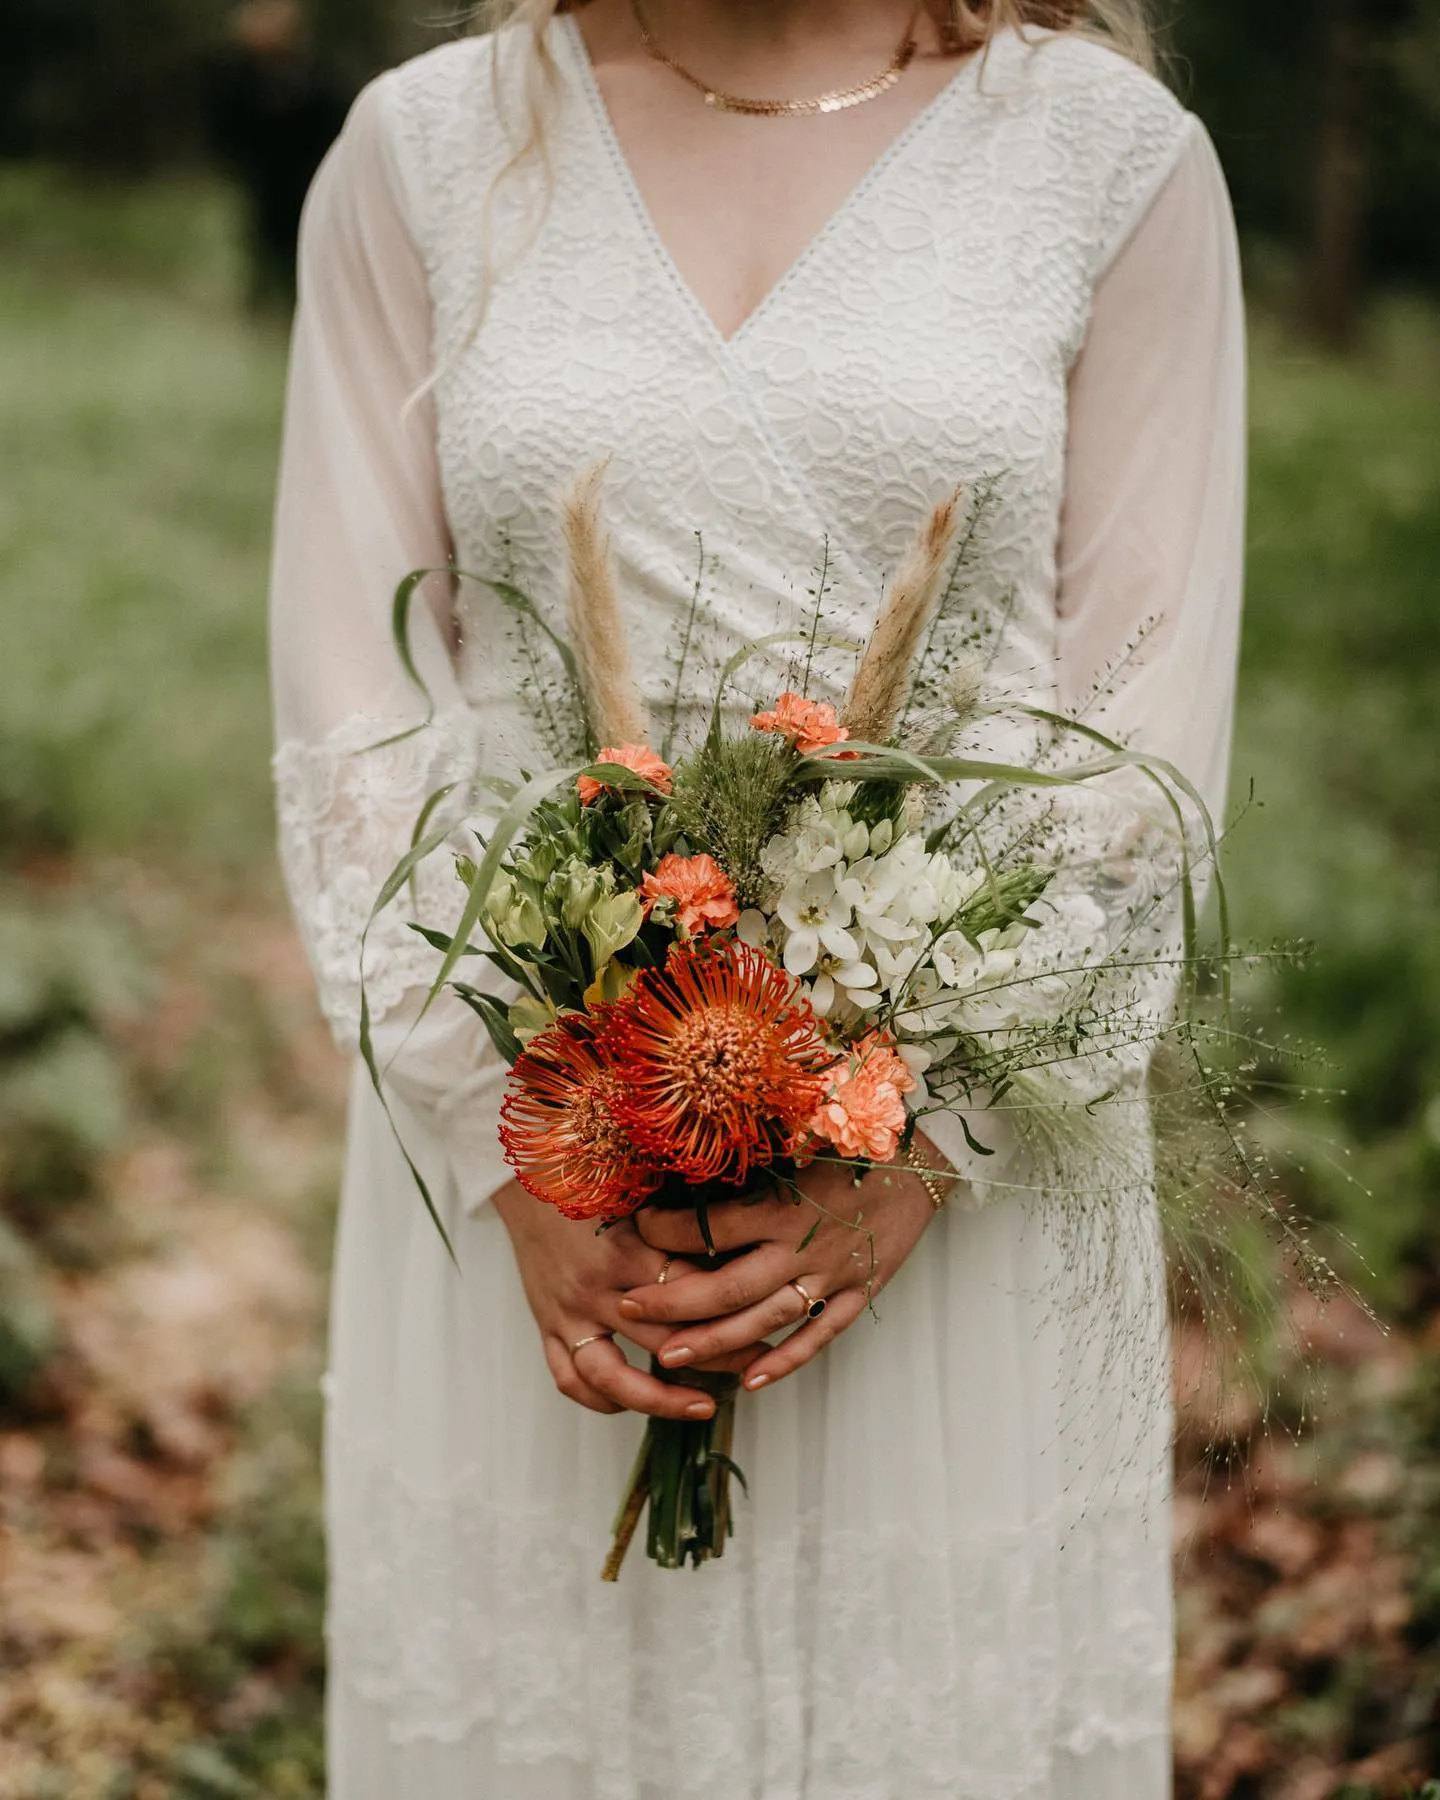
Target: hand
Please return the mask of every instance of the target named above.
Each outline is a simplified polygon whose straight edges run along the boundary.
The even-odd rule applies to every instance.
[[[628,1410],[670,1418],[703,1419],[714,1414],[714,1399],[694,1388],[670,1385],[631,1366],[607,1334],[618,1331],[644,1349],[657,1352],[671,1335],[665,1325],[641,1323],[621,1314],[620,1303],[626,1290],[641,1285],[665,1293],[657,1279],[668,1259],[672,1262],[671,1280],[689,1274],[689,1266],[645,1245],[628,1219],[600,1233],[593,1223],[570,1221],[511,1182],[494,1196],[495,1207],[508,1230],[527,1297],[541,1333],[546,1360],[559,1392],[578,1404],[606,1415]],[[696,1366],[743,1372],[765,1347],[735,1344],[719,1358],[697,1361]],[[585,1338],[597,1339],[574,1353],[570,1347]]]
[[[673,1271],[665,1283],[634,1288],[617,1302],[628,1331],[656,1323],[681,1324],[657,1351],[666,1368],[698,1366],[806,1320],[806,1303],[792,1282],[827,1306],[775,1348],[766,1348],[749,1365],[744,1384],[753,1391],[796,1371],[849,1327],[902,1265],[935,1215],[935,1204],[918,1177],[897,1168],[873,1169],[858,1187],[847,1169],[819,1162],[801,1174],[802,1201],[782,1191],[767,1198],[724,1202],[709,1209],[709,1224],[717,1252],[743,1252],[717,1270]],[[693,1213],[646,1208],[634,1218],[638,1233],[653,1250],[703,1258],[707,1252]],[[920,1138],[923,1155],[939,1170],[944,1160]]]

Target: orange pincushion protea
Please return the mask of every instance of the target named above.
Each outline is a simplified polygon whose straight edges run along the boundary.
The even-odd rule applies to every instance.
[[[661,794],[670,795],[674,770],[646,745],[624,744],[600,749],[595,759],[597,763],[608,763],[620,765],[643,777]],[[591,805],[606,789],[605,783],[587,774],[577,778],[577,788],[582,804]]]
[[[733,884],[715,859],[706,853],[685,857],[671,853],[662,858],[654,871],[645,873],[640,889],[648,915],[656,899],[669,899],[675,902],[675,920],[685,934],[730,926],[738,921],[740,913]]]
[[[761,952],[737,941],[709,940],[675,945],[662,968],[643,970],[622,1002],[610,1008],[601,1033],[623,1087],[614,1111],[641,1155],[690,1182],[744,1180],[750,1171],[789,1153],[827,1091],[836,1056],[824,1036],[822,1023],[792,979]]]
[[[530,1193],[572,1219],[610,1220],[628,1216],[659,1184],[659,1175],[637,1155],[629,1134],[616,1117],[615,1104],[624,1087],[589,1020],[569,1013],[534,1038],[512,1067],[510,1088],[501,1109],[500,1140],[518,1181]]]

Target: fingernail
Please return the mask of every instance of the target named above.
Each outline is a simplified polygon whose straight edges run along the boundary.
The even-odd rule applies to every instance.
[[[639,1303],[628,1297],[619,1300],[619,1310],[628,1317],[641,1317],[643,1310]]]
[[[769,1383],[770,1377],[762,1373],[746,1378],[745,1386],[751,1391],[756,1391]]]
[[[705,1401],[699,1401],[687,1407],[685,1416],[694,1419],[701,1419],[710,1417],[713,1411],[712,1403]]]
[[[661,1352],[660,1360],[665,1367],[675,1367],[680,1366],[693,1360],[694,1352],[690,1347],[680,1346]]]

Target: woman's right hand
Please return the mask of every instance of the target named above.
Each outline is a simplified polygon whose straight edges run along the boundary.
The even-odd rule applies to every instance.
[[[673,1419],[706,1419],[715,1411],[713,1398],[695,1388],[675,1385],[631,1366],[608,1334],[619,1332],[647,1351],[656,1351],[673,1332],[667,1325],[638,1323],[621,1315],[618,1302],[631,1289],[653,1285],[671,1258],[645,1244],[629,1219],[600,1232],[593,1223],[567,1219],[511,1182],[496,1193],[492,1202],[507,1228],[528,1302],[540,1330],[546,1360],[559,1392],[577,1403],[605,1415],[627,1410]],[[742,1373],[768,1346],[758,1345],[701,1367]],[[692,1271],[694,1264],[676,1262],[675,1274]],[[576,1352],[571,1347],[584,1339],[595,1339]]]

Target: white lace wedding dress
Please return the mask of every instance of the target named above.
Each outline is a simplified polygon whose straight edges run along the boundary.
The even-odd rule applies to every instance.
[[[1102,48],[1065,38],[1002,36],[906,129],[737,334],[722,340],[658,240],[610,127],[579,34],[565,15],[550,30],[558,84],[543,221],[538,177],[522,175],[485,211],[520,82],[521,39],[456,42],[389,74],[365,92],[316,185],[306,220],[273,588],[283,863],[328,1016],[346,1047],[358,1039],[357,934],[427,792],[467,765],[503,774],[552,765],[545,642],[487,588],[435,578],[417,626],[417,654],[440,711],[433,728],[386,750],[355,754],[424,713],[390,643],[391,591],[410,569],[448,565],[515,581],[560,622],[559,494],[582,468],[609,455],[606,495],[639,673],[659,712],[703,551],[702,670],[745,641],[805,622],[822,558],[832,624],[863,634],[892,565],[929,506],[960,479],[998,486],[958,629],[981,641],[1000,689],[1048,705],[1077,706],[1114,665],[1103,722],[1183,766],[1218,810],[1224,791],[1239,598],[1244,480],[1243,324],[1231,214],[1209,139],[1161,86]],[[1108,1298],[1059,1255],[1004,1143],[927,1235],[880,1306],[796,1379],[742,1402],[737,1454],[752,1487],[722,1563],[663,1575],[636,1553],[615,1588],[597,1574],[641,1424],[584,1413],[554,1392],[491,1194],[506,1177],[494,1131],[503,1070],[458,1002],[428,1014],[390,1074],[396,1115],[454,1237],[461,1271],[451,1268],[363,1075],[355,1075],[335,1281],[328,1411],[331,1793],[338,1800],[1159,1800],[1168,1790],[1171,1636],[1166,1409],[1157,1329],[1098,1355]],[[440,858],[372,934],[368,989],[383,1057],[402,1045],[435,960],[404,920],[453,914],[453,881]],[[747,673],[737,706],[785,679],[780,653]],[[815,691],[841,693],[851,662],[822,650]],[[1141,1193],[1146,1135],[1130,1110]],[[709,696],[697,673],[681,723]]]

